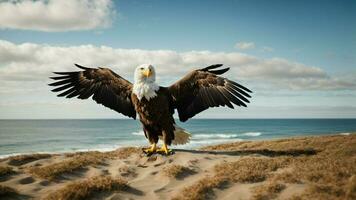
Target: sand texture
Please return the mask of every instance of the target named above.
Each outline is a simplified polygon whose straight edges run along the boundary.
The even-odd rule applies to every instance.
[[[143,154],[140,148],[123,148],[109,152],[90,152],[59,154],[37,154],[12,157],[0,160],[0,199],[130,199],[224,199],[228,200],[251,199],[356,199],[356,134],[313,137],[303,137],[264,141],[246,141],[205,147],[197,150],[182,150],[176,149],[174,155],[166,156],[155,154],[149,157]]]

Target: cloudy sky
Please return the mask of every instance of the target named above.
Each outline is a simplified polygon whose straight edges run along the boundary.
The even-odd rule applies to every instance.
[[[13,118],[27,119],[34,118],[123,118],[120,114],[96,104],[91,100],[84,100],[57,98],[47,85],[52,71],[75,70],[73,63],[95,67],[100,66],[109,67],[129,80],[132,80],[134,68],[141,63],[152,63],[156,68],[159,84],[167,86],[191,70],[216,63],[222,63],[232,68],[226,76],[249,87],[254,92],[252,101],[248,108],[233,110],[222,108],[209,109],[196,117],[203,118],[356,118],[356,2],[351,0],[335,1],[322,0],[302,1],[264,1],[260,0],[250,1],[229,0],[225,1],[183,1],[88,0],[1,0],[0,5],[0,118],[6,119]]]

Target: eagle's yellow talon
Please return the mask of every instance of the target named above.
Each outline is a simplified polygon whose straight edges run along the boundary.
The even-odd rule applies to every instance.
[[[152,154],[156,152],[157,151],[155,142],[154,144],[152,144],[150,148],[144,149],[142,150],[147,154]]]
[[[143,151],[148,154],[151,153],[153,153],[157,151],[150,149],[152,148],[146,148],[148,149],[144,149]]]
[[[158,148],[156,152],[159,153],[161,153],[167,155],[173,154],[171,153],[173,152],[170,148],[169,150],[166,144],[162,144],[164,145],[159,149]]]

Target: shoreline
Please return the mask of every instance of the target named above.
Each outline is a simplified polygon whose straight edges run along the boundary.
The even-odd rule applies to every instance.
[[[319,134],[305,134],[289,136],[287,135],[278,137],[266,138],[258,138],[263,134],[260,132],[247,132],[239,135],[245,135],[251,133],[258,133],[258,135],[248,135],[252,137],[248,139],[243,139],[235,137],[217,138],[214,140],[222,140],[224,141],[208,144],[204,144],[198,145],[191,147],[180,148],[181,145],[177,145],[170,147],[173,149],[197,149],[201,148],[205,146],[215,145],[226,144],[233,142],[252,141],[270,141],[282,139],[288,139],[288,138],[292,139],[302,137],[318,137],[336,135],[342,135],[346,136],[356,134],[356,129],[355,131],[345,132],[334,132]],[[120,148],[131,147],[142,148],[147,146],[131,145],[121,145],[123,146],[109,147],[98,148],[84,149],[73,150],[53,151],[41,151],[35,152],[13,153],[0,155],[0,160],[8,158],[14,156],[18,156],[36,154],[60,154],[75,153],[95,151],[104,152],[109,152]],[[211,135],[219,135],[221,134],[202,134],[208,136]],[[227,140],[231,140],[231,142],[227,142]]]
[[[92,151],[63,153],[59,154],[33,154],[21,155],[0,159],[0,198],[17,199],[85,199],[89,198],[98,199],[208,199],[206,198],[231,200],[236,199],[236,193],[240,199],[355,199],[356,191],[356,133],[346,135],[327,135],[290,137],[279,139],[244,141],[204,146],[197,149],[176,149],[174,154],[170,156],[164,156],[156,154],[148,157],[141,153],[141,149],[136,147],[126,147],[106,152]]]

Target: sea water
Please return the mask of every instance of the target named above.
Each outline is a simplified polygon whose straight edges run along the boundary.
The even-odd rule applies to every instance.
[[[106,151],[127,146],[143,146],[149,144],[143,133],[141,124],[138,120],[122,119],[96,119],[82,120],[74,119],[72,120],[0,120],[0,157],[5,157],[11,155],[34,153],[50,153],[93,150]],[[283,138],[296,136],[332,134],[340,134],[347,135],[356,131],[356,119],[194,119],[184,123],[176,122],[182,127],[192,134],[192,139],[189,144],[171,147],[173,148],[184,148],[189,149],[211,144],[248,140],[257,140]]]

